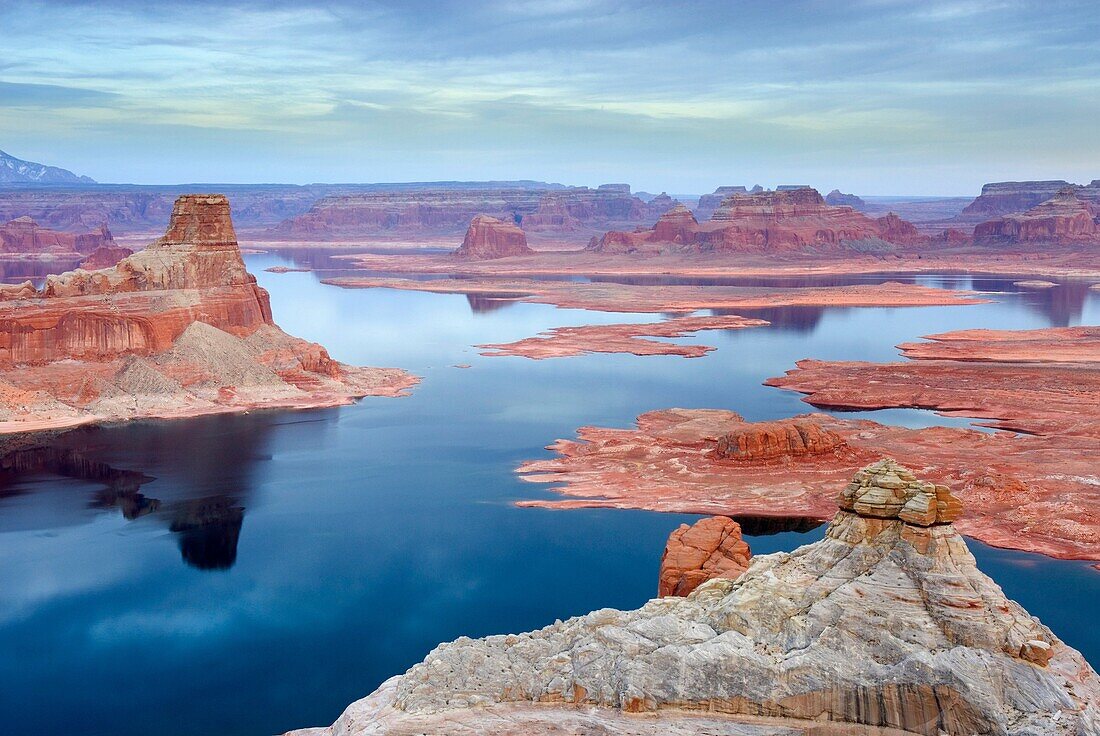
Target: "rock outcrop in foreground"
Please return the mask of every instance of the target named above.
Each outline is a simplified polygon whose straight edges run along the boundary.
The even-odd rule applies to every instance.
[[[614,254],[641,252],[730,253],[796,253],[806,251],[879,251],[901,245],[908,246],[926,244],[928,239],[920,234],[913,225],[892,214],[873,219],[848,206],[834,206],[826,203],[817,191],[807,186],[755,193],[735,192],[726,197],[707,221],[701,222],[686,208],[674,208],[661,217],[651,230],[609,231],[600,239],[593,239],[589,245],[591,251]]]
[[[861,470],[838,498],[840,507],[822,540],[791,552],[757,556],[738,580],[712,579],[686,598],[659,598],[634,611],[603,609],[532,632],[445,643],[402,676],[387,681],[375,694],[352,705],[331,728],[315,734],[566,733],[853,734],[872,727],[924,735],[1016,734],[1078,736],[1100,731],[1100,680],[1084,658],[1005,595],[978,567],[952,522],[960,509],[947,489],[922,481],[890,460]],[[624,713],[646,713],[647,718],[628,720]]]
[[[488,215],[481,214],[474,217],[471,221],[462,244],[454,253],[456,257],[466,259],[490,259],[531,254],[535,252],[528,246],[526,236],[523,230],[513,222],[506,222]]]
[[[285,334],[273,323],[268,296],[244,266],[230,217],[228,200],[222,195],[185,195],[176,201],[166,236],[109,268],[89,272],[82,269],[47,278],[40,291],[29,282],[14,286],[0,285],[0,432],[16,432],[91,422],[134,418],[184,416],[275,406],[302,408],[343,404],[365,395],[398,395],[416,380],[400,370],[356,368],[334,361],[323,347]]]

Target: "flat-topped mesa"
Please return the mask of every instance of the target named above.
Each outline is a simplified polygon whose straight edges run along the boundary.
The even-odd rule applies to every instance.
[[[528,246],[525,233],[518,225],[483,214],[473,218],[466,233],[463,243],[453,254],[458,258],[483,260],[531,254],[535,252]]]
[[[77,253],[87,254],[101,247],[111,247],[115,244],[112,235],[105,224],[90,232],[80,233],[61,232],[41,227],[34,219],[28,216],[20,216],[0,226],[0,253],[8,254],[61,255]]]
[[[1073,185],[1063,180],[1046,180],[1044,181],[996,182],[984,184],[980,195],[962,210],[958,219],[974,221],[991,217],[1024,212],[1050,198],[1066,187]]]
[[[192,194],[179,196],[174,203],[169,224],[164,235],[153,244],[159,246],[184,245],[195,248],[213,249],[230,247],[237,248],[237,240],[232,221],[229,200],[224,194]]]
[[[748,423],[718,438],[714,456],[725,461],[752,463],[790,460],[802,457],[835,454],[848,446],[840,435],[823,427],[817,422],[807,418],[794,418],[770,422]]]
[[[921,235],[913,225],[892,214],[874,220],[848,206],[828,205],[817,191],[809,187],[792,187],[773,191],[750,192],[738,191],[726,196],[707,222],[699,222],[700,209],[696,211],[693,223],[680,209],[666,214],[675,216],[670,223],[665,216],[652,229],[629,232],[611,231],[589,243],[589,250],[605,253],[659,252],[664,251],[706,253],[740,252],[751,253],[779,253],[891,249],[900,245],[911,246],[928,244],[929,239]]]
[[[659,597],[632,611],[603,609],[523,634],[459,640],[435,648],[424,661],[349,708],[331,729],[312,732],[345,736],[464,732],[549,733],[548,723],[564,724],[554,733],[709,733],[717,735],[872,733],[874,728],[927,736],[997,735],[1078,736],[1100,732],[1100,679],[1086,661],[980,572],[964,541],[949,521],[960,511],[950,493],[922,483],[898,465],[887,460],[864,469],[853,482],[861,491],[849,494],[852,509],[838,512],[823,539],[790,552],[753,556],[747,570],[734,580],[718,578],[704,583],[686,597]],[[889,491],[891,501],[861,510],[866,495]],[[650,713],[646,721],[626,720],[623,713]],[[935,514],[915,508],[935,498]]]
[[[1035,242],[1053,244],[1100,243],[1100,203],[1095,204],[1080,197],[1080,188],[1068,186],[1061,189],[1050,198],[1020,214],[1010,214],[981,223],[974,230],[974,241],[981,243],[1003,243],[1010,244]]]

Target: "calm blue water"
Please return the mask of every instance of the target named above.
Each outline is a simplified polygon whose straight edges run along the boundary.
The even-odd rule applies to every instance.
[[[514,508],[515,499],[553,496],[548,487],[522,483],[511,472],[521,460],[549,456],[543,446],[585,424],[628,426],[643,411],[670,406],[730,408],[755,421],[809,410],[796,395],[759,385],[803,358],[891,360],[899,342],[950,329],[1100,323],[1100,294],[1069,284],[1051,292],[1018,292],[1008,279],[920,278],[921,283],[1003,292],[994,305],[913,309],[771,310],[772,328],[704,333],[686,340],[719,346],[704,359],[610,355],[543,361],[479,357],[472,344],[515,340],[560,325],[659,319],[656,315],[601,314],[451,295],[326,287],[315,273],[267,274],[261,269],[303,256],[267,254],[247,257],[251,269],[271,292],[276,320],[289,332],[321,342],[345,362],[406,367],[425,378],[409,399],[367,399],[351,408],[303,412],[277,412],[80,430],[0,460],[0,721],[11,734],[266,734],[330,722],[351,702],[424,657],[438,642],[466,635],[526,630],[600,607],[636,607],[654,594],[660,555],[668,533],[691,516],[612,510],[553,511]],[[984,570],[1094,663],[1100,660],[1100,637],[1089,619],[1100,600],[1100,574],[1086,566],[970,544]],[[821,536],[822,528],[750,537],[755,553],[788,549]],[[880,420],[915,426],[965,423],[917,411],[866,412]]]

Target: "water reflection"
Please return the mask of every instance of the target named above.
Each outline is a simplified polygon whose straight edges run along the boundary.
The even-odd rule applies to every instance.
[[[472,313],[477,314],[482,314],[494,312],[505,308],[512,305],[516,301],[514,297],[510,298],[492,295],[466,293],[466,298]]]
[[[0,282],[18,284],[30,279],[37,289],[42,285],[46,276],[74,269],[81,259],[0,259]]]
[[[50,439],[48,444],[17,446],[26,440],[10,440],[0,455],[0,510],[3,520],[0,529],[52,528],[61,516],[73,523],[88,523],[98,513],[116,510],[128,521],[146,519],[161,525],[177,536],[181,557],[187,565],[202,570],[228,570],[235,562],[255,461],[261,459],[269,425],[265,422],[251,422],[246,431],[233,431],[234,424],[243,430],[239,417],[219,417],[214,421],[194,420],[224,430],[207,433],[179,422],[149,423],[142,432],[132,433],[128,461],[166,459],[185,446],[195,450],[185,463],[173,462],[169,478],[158,480],[156,476],[110,464],[94,457],[103,435],[95,429],[76,429]],[[58,479],[78,481],[64,486],[64,498],[56,499]]]

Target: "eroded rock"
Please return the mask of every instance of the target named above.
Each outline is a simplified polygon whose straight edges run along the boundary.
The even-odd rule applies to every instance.
[[[781,724],[793,734],[862,733],[867,726],[927,735],[1018,734],[1076,736],[1100,730],[1100,680],[1082,656],[1005,595],[993,581],[979,571],[961,536],[949,523],[912,524],[897,514],[872,516],[841,509],[822,540],[787,553],[756,556],[740,578],[709,580],[685,598],[659,598],[632,612],[604,609],[524,634],[459,640],[436,648],[425,660],[351,708],[332,727],[315,733],[351,735],[449,732],[447,724],[459,724],[473,732],[506,717],[513,733],[538,733],[559,714],[584,712],[592,733],[634,734],[622,713],[647,713],[669,733],[686,729],[695,713],[708,713],[707,734],[744,734],[748,718],[756,729]],[[909,484],[921,482],[904,468],[888,464],[865,470],[869,474],[888,473]]]

